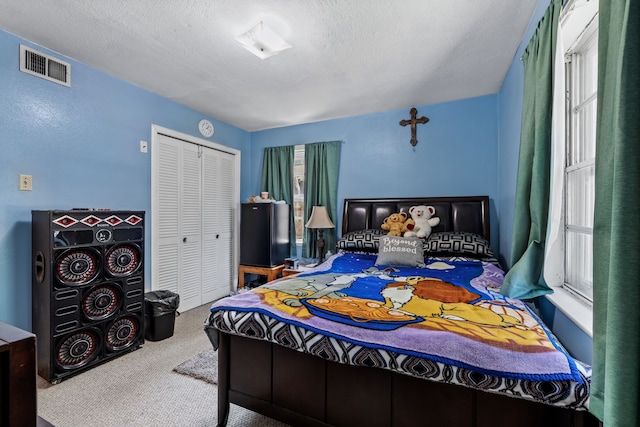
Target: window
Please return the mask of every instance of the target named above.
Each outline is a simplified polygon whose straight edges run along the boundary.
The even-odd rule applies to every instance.
[[[597,92],[597,20],[592,20],[586,29],[576,41],[575,45],[565,54],[566,68],[566,109],[565,184],[564,188],[565,208],[564,240],[565,244],[564,257],[565,270],[564,285],[567,289],[592,302],[593,290],[592,270],[593,262],[593,230],[596,122]]]
[[[593,330],[592,302],[593,294],[593,220],[594,204],[597,86],[598,0],[569,0],[561,12],[555,68],[552,140],[552,166],[550,210],[548,236],[546,244],[544,275],[547,284],[554,288],[554,292],[545,296],[587,334],[592,336]]]
[[[294,212],[294,218],[296,237],[296,243],[299,247],[303,243],[304,223],[304,187],[305,165],[305,145],[296,145],[295,148],[293,177],[294,183],[293,182]]]

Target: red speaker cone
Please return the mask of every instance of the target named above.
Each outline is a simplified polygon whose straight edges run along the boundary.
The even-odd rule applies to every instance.
[[[114,350],[119,350],[127,347],[135,341],[139,331],[139,323],[137,319],[131,316],[127,316],[116,320],[112,323],[107,332],[106,343],[109,349]]]
[[[106,284],[104,285],[100,285],[90,290],[83,299],[82,309],[84,313],[89,319],[94,320],[104,319],[116,312],[120,301],[120,294],[117,287]]]
[[[140,256],[136,247],[131,245],[121,245],[113,247],[109,250],[106,256],[106,268],[109,273],[115,276],[125,276],[130,274],[138,268],[140,260]]]
[[[57,360],[61,367],[65,369],[73,369],[84,365],[94,358],[98,340],[97,334],[92,331],[86,330],[82,330],[74,333],[66,337],[59,346],[56,355]]]
[[[98,263],[96,253],[88,250],[72,250],[64,253],[58,258],[56,265],[56,273],[59,280],[63,283],[70,285],[81,285],[89,282],[98,274]]]

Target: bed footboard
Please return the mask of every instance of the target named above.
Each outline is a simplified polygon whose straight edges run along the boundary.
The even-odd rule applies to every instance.
[[[339,364],[264,341],[220,333],[219,349],[218,426],[226,426],[229,414],[230,402],[292,425],[314,427],[364,425],[375,427],[426,425],[453,426],[497,427],[518,425],[536,427],[542,425],[577,427],[595,427],[599,425],[598,420],[587,412],[575,411],[496,394],[492,394],[464,387],[428,381],[379,369]]]
[[[218,419],[218,427],[223,427],[227,425],[230,405],[229,396],[229,356],[230,336],[227,334],[219,333],[218,350]]]

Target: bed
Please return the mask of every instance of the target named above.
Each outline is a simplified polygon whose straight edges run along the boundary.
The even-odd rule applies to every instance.
[[[490,248],[490,204],[487,196],[386,199],[345,199],[339,251],[317,267],[303,273],[279,279],[247,292],[214,302],[204,328],[218,352],[218,426],[225,426],[232,403],[295,426],[408,426],[426,425],[449,426],[595,426],[599,423],[588,411],[591,367],[573,359],[524,302],[503,297],[498,292],[504,274]],[[439,221],[428,240],[387,236],[380,230],[385,217],[418,205],[432,206]]]

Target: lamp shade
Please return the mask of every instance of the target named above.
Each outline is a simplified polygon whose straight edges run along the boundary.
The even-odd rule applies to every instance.
[[[326,207],[322,206],[314,206],[310,217],[306,225],[307,228],[315,229],[334,228],[335,226],[331,220],[328,214]]]

